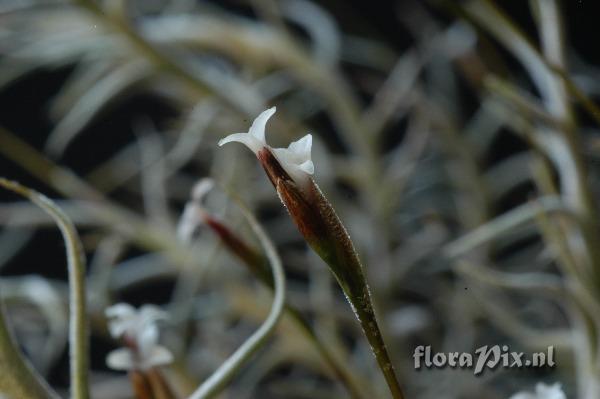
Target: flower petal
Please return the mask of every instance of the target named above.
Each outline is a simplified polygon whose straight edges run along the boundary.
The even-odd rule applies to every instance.
[[[135,308],[128,304],[122,303],[118,303],[106,309],[105,312],[106,316],[111,319],[108,324],[110,335],[114,338],[118,338],[130,330],[135,326],[137,317]]]
[[[112,351],[108,354],[106,359],[106,363],[108,367],[114,370],[130,370],[134,369],[134,357],[132,353],[129,349],[124,348],[120,348]]]
[[[198,207],[197,203],[193,202],[188,202],[185,206],[181,217],[177,226],[176,234],[179,239],[187,243],[191,241],[192,236],[194,232],[197,228],[199,224],[197,216]]]
[[[308,160],[299,165],[299,168],[308,174],[313,175],[314,173],[314,165],[312,161],[313,160]]]
[[[162,346],[158,345],[152,348],[152,352],[146,357],[141,360],[140,368],[147,369],[156,366],[166,365],[172,363],[174,357],[170,351],[166,348]]]
[[[135,308],[129,304],[123,303],[118,303],[105,309],[105,315],[110,318],[116,318],[114,317],[123,318],[127,318],[133,316],[136,312]]]
[[[293,142],[288,146],[288,150],[296,156],[297,156],[304,161],[312,159],[311,158],[312,138],[312,134],[308,134],[298,140]]]
[[[137,344],[140,356],[144,358],[148,356],[158,344],[159,331],[156,325],[150,324],[141,329],[137,337]]]
[[[268,120],[276,111],[276,106],[266,110],[261,113],[254,121],[248,132],[252,136],[261,142],[265,144],[265,132],[266,124]]]
[[[196,183],[193,187],[191,196],[194,201],[201,203],[206,195],[211,191],[214,186],[214,181],[210,178],[203,178]]]
[[[232,142],[237,142],[241,143],[245,145],[256,154],[259,151],[266,146],[265,142],[259,140],[254,136],[247,133],[234,133],[220,140],[218,143],[219,146]]]
[[[286,148],[274,148],[271,150],[281,165],[294,181],[298,185],[302,186],[306,183],[308,176],[314,174],[314,165],[311,159],[312,135],[308,134],[298,140],[293,142]]]

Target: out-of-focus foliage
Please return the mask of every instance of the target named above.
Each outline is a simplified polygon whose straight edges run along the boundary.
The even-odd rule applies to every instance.
[[[53,123],[43,132],[0,128],[0,153],[7,177],[34,175],[41,191],[50,189],[80,231],[89,260],[87,291],[92,334],[91,388],[93,398],[129,398],[133,394],[125,375],[107,369],[103,357],[117,345],[109,337],[103,310],[118,301],[159,304],[171,317],[162,334],[162,344],[172,352],[176,361],[163,369],[167,381],[182,398],[194,391],[266,319],[273,297],[209,229],[199,226],[191,242],[176,235],[177,225],[196,180],[209,176],[219,183],[205,198],[204,208],[259,251],[261,247],[231,196],[244,198],[278,248],[287,276],[287,302],[308,318],[321,343],[333,353],[351,382],[344,384],[289,315],[281,319],[272,338],[233,379],[223,398],[348,398],[347,384],[356,386],[364,398],[384,398],[389,394],[360,328],[323,262],[307,249],[253,156],[237,146],[216,147],[217,141],[230,133],[245,131],[262,110],[277,104],[278,112],[266,130],[277,147],[312,132],[315,178],[345,223],[363,261],[379,319],[399,379],[409,398],[506,398],[518,391],[532,391],[537,383],[561,383],[568,397],[600,398],[600,224],[597,216],[598,166],[594,161],[600,112],[592,100],[598,93],[598,69],[579,58],[565,29],[559,0],[533,0],[525,7],[532,26],[522,26],[492,0],[397,2],[397,35],[405,35],[407,45],[400,50],[397,41],[351,27],[361,26],[361,15],[335,1],[263,0],[220,2],[181,0],[0,1],[0,95],[49,70],[62,77],[44,109],[23,109],[19,118],[48,113]],[[63,280],[36,275],[64,268],[64,258],[50,258],[30,243],[50,221],[32,205],[5,196],[0,206],[0,290],[15,334],[34,366],[59,390],[66,390],[64,352],[67,343],[68,291]],[[434,352],[472,352],[480,346],[497,344],[530,354],[554,346],[558,355],[554,368],[498,368],[474,377],[473,370],[454,368],[414,370],[413,350],[419,345],[430,345]],[[129,113],[131,98],[158,101],[161,115]],[[18,272],[24,252],[38,257],[35,274]]]

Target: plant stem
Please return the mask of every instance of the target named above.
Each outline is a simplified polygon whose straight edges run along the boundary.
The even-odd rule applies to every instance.
[[[370,344],[379,366],[384,376],[393,398],[398,399],[403,399],[404,396],[398,381],[390,358],[377,323],[375,316],[371,308],[371,312],[366,312],[362,315],[357,315],[358,317],[364,332]]]
[[[350,286],[340,283],[370,345],[379,367],[385,379],[393,398],[396,399],[403,399],[405,398],[401,389],[392,363],[380,330],[372,304],[371,296],[364,275],[360,272],[360,276],[356,276],[358,280],[363,280],[362,284],[355,283]],[[358,290],[352,289],[359,286]]]
[[[88,372],[89,365],[88,352],[88,332],[86,308],[85,283],[85,259],[81,243],[74,225],[65,213],[47,197],[18,183],[0,178],[0,186],[12,191],[27,198],[50,215],[59,227],[66,245],[69,279],[70,301],[69,305],[70,315],[69,331],[71,383],[71,398],[76,399],[89,399]]]
[[[279,256],[272,242],[249,210],[240,204],[241,209],[264,248],[273,275],[274,287],[274,298],[270,313],[267,318],[263,323],[229,358],[225,360],[217,370],[191,395],[189,399],[202,399],[211,398],[219,394],[231,380],[235,374],[249,359],[259,348],[263,346],[274,331],[279,319],[283,312],[285,303],[285,276]]]

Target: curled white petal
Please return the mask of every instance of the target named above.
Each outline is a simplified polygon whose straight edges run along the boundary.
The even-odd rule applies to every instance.
[[[293,142],[288,146],[288,150],[290,154],[299,159],[310,160],[311,156],[312,140],[312,135],[308,134],[298,140]]]
[[[314,165],[311,159],[312,135],[308,134],[306,136],[292,143],[286,148],[274,148],[272,151],[284,169],[296,183],[302,184],[307,180],[308,176],[314,174]]]
[[[254,121],[249,130],[248,134],[256,138],[259,142],[265,143],[265,130],[267,122],[270,118],[276,111],[276,106],[266,110],[261,113]]]
[[[108,367],[114,370],[130,370],[134,369],[134,358],[133,354],[130,349],[124,348],[120,348],[110,352],[107,356],[106,363]]]
[[[234,133],[220,140],[218,144],[220,146],[232,142],[238,142],[244,144],[256,154],[263,148],[267,146],[265,139],[265,130],[267,121],[276,111],[276,106],[264,111],[255,119],[247,133]]]
[[[248,133],[234,133],[220,140],[218,143],[219,146],[232,142],[237,142],[241,143],[245,145],[256,154],[263,148],[266,147],[266,143],[257,139],[253,136]]]

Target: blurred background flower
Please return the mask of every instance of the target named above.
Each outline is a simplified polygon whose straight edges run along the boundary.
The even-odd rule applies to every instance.
[[[106,360],[109,367],[116,370],[146,370],[154,367],[168,364],[173,361],[173,357],[168,349],[158,344],[159,334],[157,322],[168,318],[167,314],[154,305],[144,305],[138,310],[125,303],[118,303],[106,309],[105,313],[109,320],[109,330],[112,337],[116,339],[121,339],[125,347],[114,350],[109,353]]]

